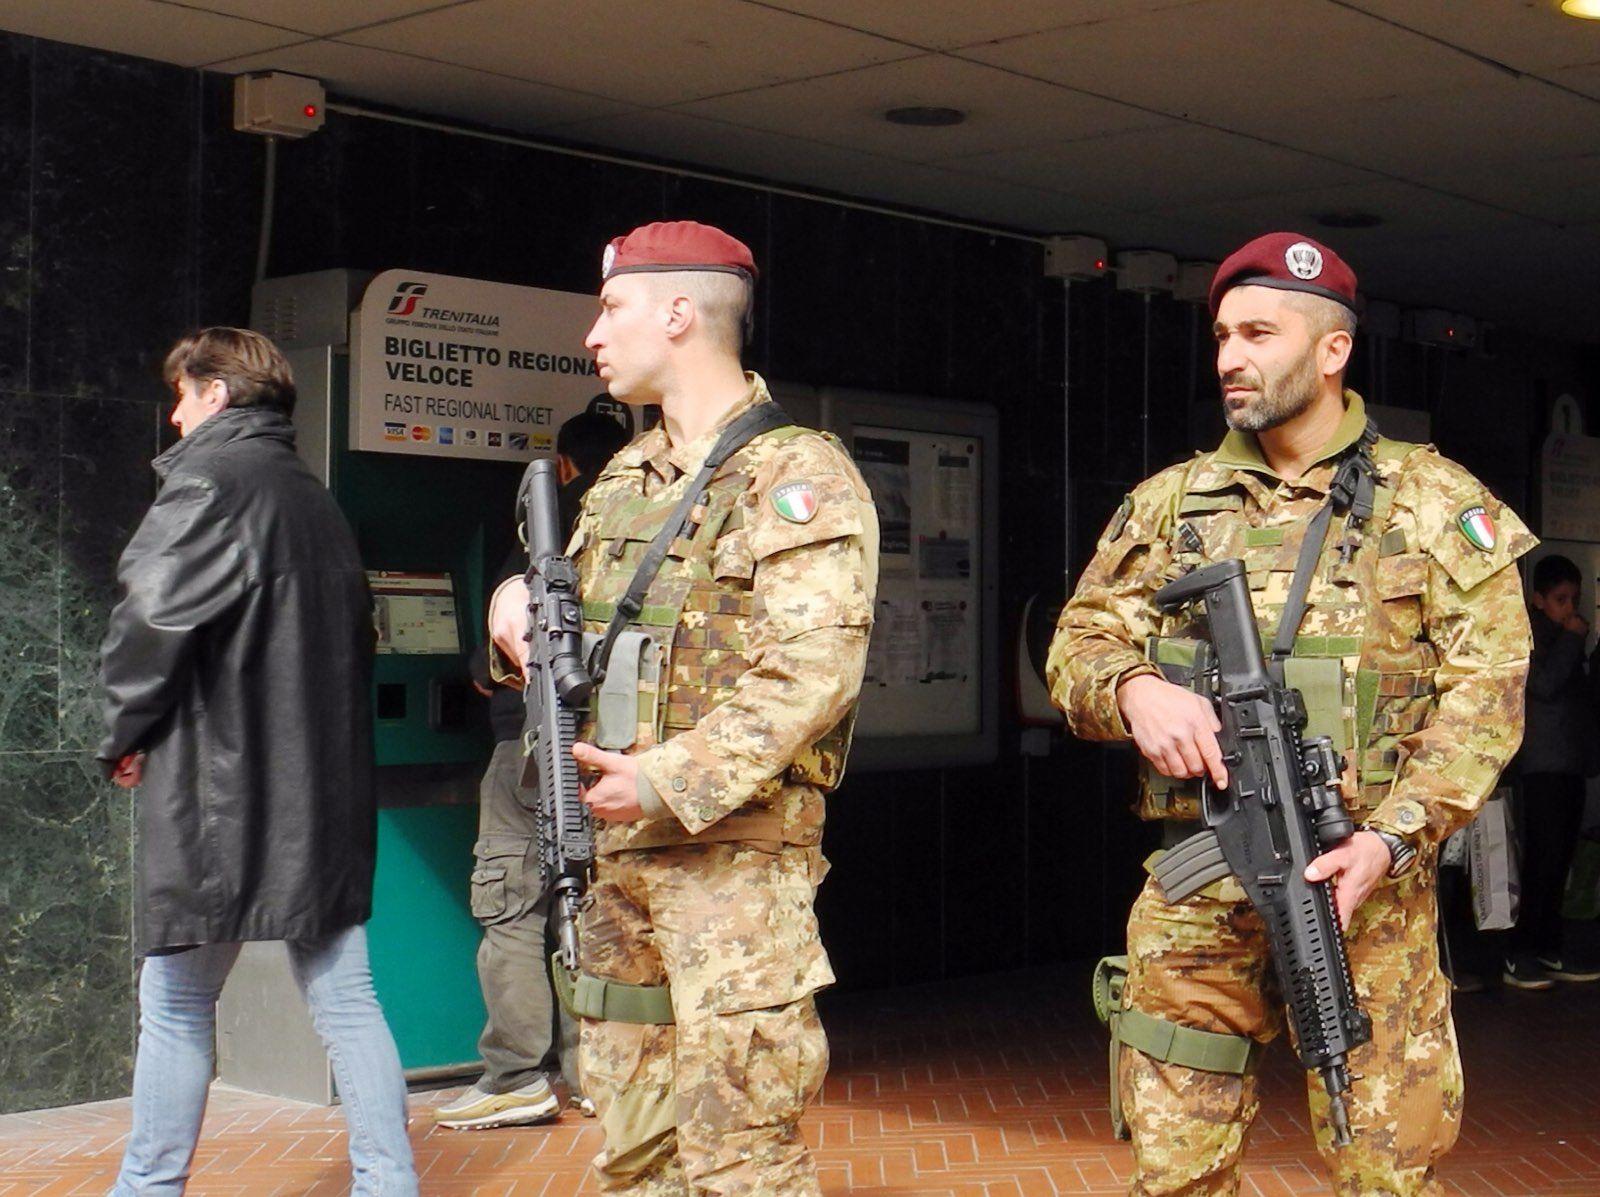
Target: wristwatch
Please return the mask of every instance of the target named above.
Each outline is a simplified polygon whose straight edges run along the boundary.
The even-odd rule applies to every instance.
[[[1400,836],[1388,831],[1368,827],[1366,830],[1372,831],[1388,848],[1392,862],[1387,875],[1392,878],[1399,878],[1409,871],[1418,856],[1418,850],[1416,846]]]

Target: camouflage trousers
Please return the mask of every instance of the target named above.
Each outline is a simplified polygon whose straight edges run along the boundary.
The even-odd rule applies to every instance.
[[[1335,1149],[1328,1119],[1328,1099],[1318,1073],[1307,1073],[1310,1113],[1318,1148],[1340,1197],[1430,1197],[1443,1191],[1433,1177],[1434,1165],[1458,1137],[1463,1101],[1463,1078],[1450,1014],[1449,989],[1438,962],[1435,874],[1430,867],[1377,889],[1356,912],[1347,931],[1347,947],[1359,999],[1373,1022],[1373,1040],[1350,1054],[1353,1087],[1347,1099],[1353,1143]],[[1129,973],[1124,992],[1124,1005],[1185,1026],[1269,1041],[1285,1022],[1262,923],[1231,878],[1180,904],[1169,904],[1151,879],[1133,906],[1128,927]],[[1238,1193],[1245,1139],[1258,1109],[1256,1077],[1184,1069],[1123,1047],[1118,1085],[1133,1141],[1136,1168],[1130,1194],[1195,1197]]]
[[[827,1043],[811,994],[834,979],[820,942],[812,902],[826,864],[816,848],[729,843],[631,850],[600,857],[580,930],[585,973],[637,985],[671,984],[676,1025],[660,1026],[584,1019],[579,1062],[585,1093],[595,1101],[606,1141],[594,1164],[603,1191],[643,1195],[715,1195],[719,1197],[819,1197],[821,1190],[798,1120],[821,1088],[827,1065]]]

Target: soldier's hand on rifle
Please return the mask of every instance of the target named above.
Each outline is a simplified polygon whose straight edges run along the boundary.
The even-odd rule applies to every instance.
[[[1141,753],[1165,776],[1182,779],[1208,775],[1218,790],[1226,787],[1228,776],[1216,734],[1222,728],[1210,702],[1196,693],[1152,675],[1140,675],[1124,681],[1117,689],[1117,703]]]
[[[1388,873],[1392,862],[1389,847],[1372,831],[1359,830],[1336,848],[1314,859],[1306,868],[1305,879],[1316,883],[1333,878],[1340,926],[1347,928],[1354,913]]]
[[[583,800],[595,816],[610,822],[631,822],[644,818],[644,813],[637,798],[637,762],[629,755],[601,750],[584,742],[573,745],[572,753],[582,769],[591,775],[581,794]]]
[[[506,659],[524,673],[527,667],[528,644],[525,638],[528,630],[528,607],[529,597],[526,584],[519,576],[503,582],[491,598],[488,622],[491,637]]]

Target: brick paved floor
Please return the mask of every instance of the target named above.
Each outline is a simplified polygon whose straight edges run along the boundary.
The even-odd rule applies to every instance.
[[[823,1007],[833,1042],[833,1065],[823,1098],[805,1120],[828,1193],[902,1197],[1001,1197],[1122,1192],[1130,1166],[1126,1149],[1110,1140],[1104,1108],[1105,1040],[1086,1009],[1084,969],[993,976],[926,988],[836,997]],[[1496,990],[1456,1000],[1469,1086],[1467,1126],[1442,1172],[1447,1192],[1498,1197],[1600,1195],[1600,984],[1534,994]],[[280,1102],[219,1088],[214,1094],[189,1193],[197,1195],[341,1194],[348,1184],[339,1111]],[[434,1130],[428,1111],[458,1089],[413,1095],[413,1135],[425,1195],[586,1195],[585,1167],[599,1140],[595,1125],[570,1115],[552,1127],[468,1133]],[[111,1102],[0,1118],[0,1197],[106,1192],[116,1167],[128,1117],[126,1102]],[[1252,1135],[1244,1193],[1251,1197],[1327,1193],[1305,1125],[1301,1080],[1286,1050],[1272,1053],[1262,1117]]]

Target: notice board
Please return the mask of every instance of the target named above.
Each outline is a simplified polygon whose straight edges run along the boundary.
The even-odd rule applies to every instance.
[[[816,391],[814,407],[791,387],[780,387],[779,398],[801,422],[812,419],[844,440],[872,492],[880,522],[880,563],[876,615],[850,768],[875,769],[939,767],[992,761],[998,750],[998,419],[993,407],[913,396],[827,388]]]

